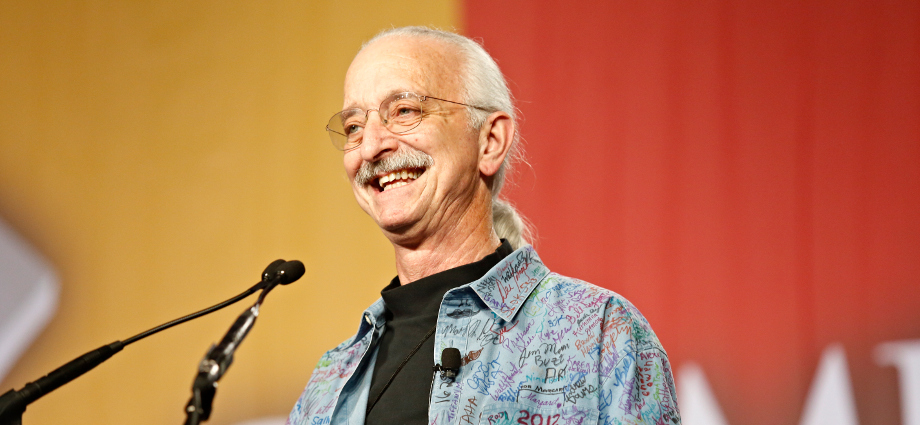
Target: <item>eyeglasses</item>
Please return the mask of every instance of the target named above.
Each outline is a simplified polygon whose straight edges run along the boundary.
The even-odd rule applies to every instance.
[[[426,115],[426,110],[422,105],[428,100],[437,100],[487,111],[487,109],[480,107],[430,96],[424,96],[411,92],[402,92],[390,96],[382,101],[377,111],[383,125],[391,132],[395,134],[404,134],[418,127],[422,120]],[[367,124],[369,112],[375,109],[363,110],[359,108],[355,108],[342,111],[332,116],[326,127],[327,131],[334,146],[339,150],[348,151],[357,148],[363,140],[363,130]]]

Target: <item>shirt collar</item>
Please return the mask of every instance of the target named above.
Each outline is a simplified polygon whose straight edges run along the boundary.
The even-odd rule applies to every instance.
[[[448,291],[448,295],[469,286],[491,310],[505,321],[511,321],[530,294],[549,273],[549,269],[544,265],[531,245],[525,245],[505,257],[479,279],[468,284]],[[359,331],[359,335],[375,327],[380,328],[385,322],[384,316],[386,309],[383,299],[379,299],[365,311]]]
[[[428,317],[433,325],[436,321],[444,294],[450,290],[473,282],[482,277],[505,257],[513,252],[509,242],[503,239],[501,245],[493,252],[475,262],[463,265],[428,276],[401,286],[398,276],[394,277],[390,284],[380,292],[388,311],[392,314],[388,319],[399,317],[403,319]]]
[[[357,336],[358,339],[363,338],[365,333],[373,329],[381,328],[385,323],[384,316],[386,311],[385,302],[379,298],[375,302],[364,311],[359,328]]]
[[[549,270],[542,262],[532,246],[526,245],[513,252],[502,260],[481,278],[469,285],[488,307],[497,315],[506,321],[511,321],[524,302],[537,285],[549,274]]]

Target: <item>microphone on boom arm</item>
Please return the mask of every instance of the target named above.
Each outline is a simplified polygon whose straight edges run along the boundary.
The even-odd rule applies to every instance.
[[[78,357],[35,381],[27,384],[19,390],[12,389],[0,396],[0,425],[21,425],[21,418],[28,405],[54,390],[98,366],[128,345],[164,330],[221,309],[245,298],[259,290],[263,290],[258,304],[260,304],[266,293],[279,284],[289,284],[304,274],[304,265],[298,261],[287,261],[279,259],[269,264],[263,272],[261,281],[235,297],[210,307],[150,329],[122,341],[116,341],[98,348]]]

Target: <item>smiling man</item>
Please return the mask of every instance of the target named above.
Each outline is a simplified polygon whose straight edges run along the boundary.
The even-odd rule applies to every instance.
[[[499,68],[480,45],[462,36],[426,28],[408,27],[384,31],[366,44],[356,56],[345,77],[344,110],[334,115],[326,127],[335,147],[343,151],[344,166],[359,205],[377,224],[394,247],[397,276],[381,292],[381,298],[365,311],[357,334],[323,356],[289,418],[289,424],[542,424],[680,424],[670,364],[663,348],[641,313],[620,295],[590,284],[550,272],[528,243],[529,233],[518,213],[498,196],[510,163],[517,157],[517,129],[512,98]],[[446,359],[459,350],[455,365]]]

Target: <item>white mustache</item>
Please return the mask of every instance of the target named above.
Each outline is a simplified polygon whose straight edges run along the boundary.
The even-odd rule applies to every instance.
[[[394,154],[372,163],[363,163],[360,167],[355,177],[355,184],[361,186],[368,184],[379,175],[384,175],[394,171],[406,169],[421,168],[429,168],[434,160],[426,153],[416,150],[400,149]]]

